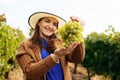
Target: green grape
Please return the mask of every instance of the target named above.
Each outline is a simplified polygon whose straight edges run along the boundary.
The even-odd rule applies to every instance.
[[[83,37],[83,34],[82,34],[84,30],[82,26],[79,22],[73,21],[69,21],[67,22],[57,30],[58,36],[60,36],[63,42],[64,47],[68,47],[71,43],[76,42],[83,42],[84,41],[82,37]]]

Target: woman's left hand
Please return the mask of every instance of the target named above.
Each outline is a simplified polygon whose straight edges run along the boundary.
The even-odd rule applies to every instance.
[[[70,16],[70,19],[73,21],[81,22],[79,23],[83,26],[85,26],[85,21],[82,19],[76,16]]]

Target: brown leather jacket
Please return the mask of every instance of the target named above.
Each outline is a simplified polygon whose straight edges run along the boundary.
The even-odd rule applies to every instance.
[[[46,75],[45,75],[47,71],[51,68],[56,64],[58,64],[51,58],[53,57],[49,56],[46,58],[42,60],[40,53],[40,49],[39,46],[36,46],[36,48],[32,49],[29,47],[31,45],[31,41],[29,40],[25,40],[20,44],[17,55],[16,56],[17,60],[20,65],[22,69],[24,74],[25,74],[26,78],[26,80],[46,80]],[[63,72],[64,78],[64,80],[72,80],[71,74],[69,69],[68,66],[67,62],[69,61],[72,62],[78,62],[78,63],[82,61],[84,57],[85,52],[85,48],[83,43],[81,43],[79,47],[80,47],[80,53],[78,54],[72,54],[68,55],[65,57],[60,58],[60,60]]]

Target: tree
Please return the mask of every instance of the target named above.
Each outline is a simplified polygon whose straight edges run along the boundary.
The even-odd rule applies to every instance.
[[[89,80],[90,80],[90,77],[95,74],[98,74],[106,76],[111,76],[113,80],[117,80],[120,79],[120,52],[120,32],[115,32],[114,28],[111,26],[109,26],[109,27],[105,32],[101,33],[94,32],[88,35],[85,40],[86,50],[86,54],[85,59],[82,64],[82,65],[86,67],[88,71]]]
[[[14,66],[15,55],[16,55],[19,43],[25,38],[25,37],[22,32],[23,31],[18,30],[20,29],[15,29],[11,27],[10,26],[5,24],[3,26],[1,22],[0,21],[0,80],[3,80],[5,76],[5,73],[10,71]]]

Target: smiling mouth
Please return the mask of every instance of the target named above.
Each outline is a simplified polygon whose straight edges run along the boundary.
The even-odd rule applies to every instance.
[[[52,32],[54,31],[47,28],[45,28],[47,32]]]
[[[53,32],[51,30],[47,29],[45,30],[50,33],[51,32]]]

